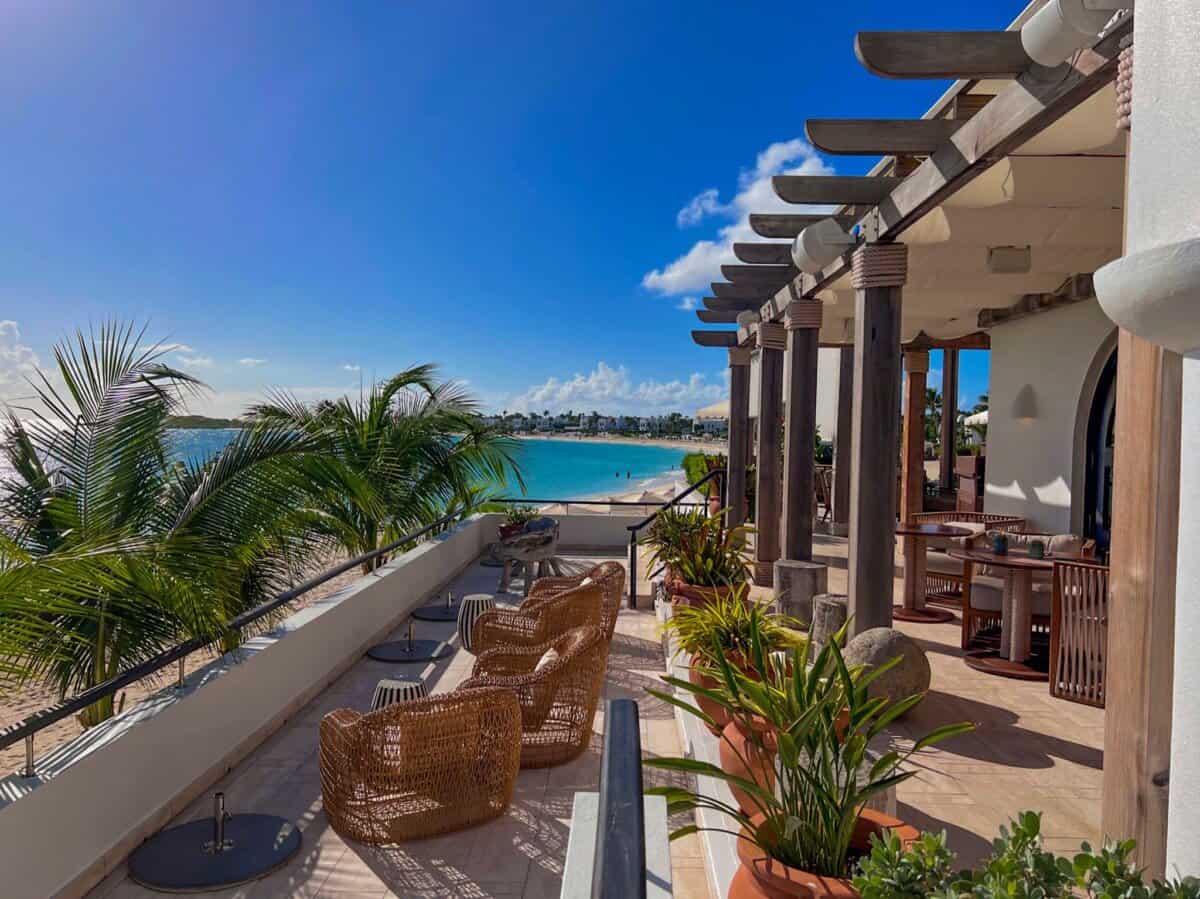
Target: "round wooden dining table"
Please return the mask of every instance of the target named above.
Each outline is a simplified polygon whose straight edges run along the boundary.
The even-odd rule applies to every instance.
[[[938,523],[902,523],[897,525],[895,533],[904,540],[904,583],[902,604],[894,606],[893,619],[921,623],[935,623],[951,621],[955,617],[950,610],[926,607],[926,558],[927,540],[932,537],[955,538],[971,536],[973,532],[966,528]]]
[[[1004,586],[1001,614],[1001,632],[999,652],[984,649],[967,651],[965,659],[969,667],[988,673],[1028,680],[1049,680],[1045,664],[1031,664],[1032,630],[1032,574],[1037,571],[1053,571],[1054,561],[1081,561],[1080,557],[1048,553],[1041,559],[1020,553],[997,554],[989,550],[952,548],[946,552],[950,557],[978,565],[986,565],[1003,572]]]

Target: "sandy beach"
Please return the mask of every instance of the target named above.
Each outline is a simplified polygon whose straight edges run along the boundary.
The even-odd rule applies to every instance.
[[[654,446],[690,452],[703,452],[713,454],[725,454],[727,450],[727,442],[723,440],[708,439],[702,440],[674,440],[662,438],[644,438],[616,436],[551,434],[516,434],[517,439],[532,440],[573,441]]]

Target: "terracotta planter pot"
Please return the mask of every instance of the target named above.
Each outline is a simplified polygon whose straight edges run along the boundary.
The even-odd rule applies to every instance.
[[[511,525],[501,525],[498,529],[498,536],[500,540],[505,540],[518,533],[524,528],[524,524],[513,524]]]
[[[716,723],[716,727],[709,727],[710,732],[719,736],[729,720],[728,714],[724,707],[703,696],[695,695],[694,697],[699,708],[710,716]],[[717,680],[702,673],[694,664],[689,667],[688,679],[694,685],[710,689],[714,689],[719,686]]]
[[[775,782],[774,765],[777,747],[774,731],[761,719],[754,719],[754,729],[757,739],[746,733],[739,720],[733,719],[724,728],[719,745],[720,767],[725,773],[752,781],[768,792],[773,791]],[[742,788],[730,783],[729,788],[741,810],[749,816],[760,812],[760,805]]]
[[[735,594],[736,588],[727,586],[717,587],[707,587],[692,585],[678,579],[673,579],[667,585],[671,595],[673,603],[698,607],[703,607],[719,597],[725,598]]]
[[[748,832],[743,828],[743,839],[738,840],[737,849],[741,865],[731,884],[727,899],[836,899],[857,899],[860,895],[854,888],[849,878],[827,877],[784,865],[768,856],[748,839]],[[898,836],[906,848],[919,838],[919,832],[914,828],[891,816],[865,808],[857,821],[851,844],[852,848],[863,852],[867,851],[871,834],[883,836],[890,831]],[[761,815],[752,819],[757,826],[763,819]]]

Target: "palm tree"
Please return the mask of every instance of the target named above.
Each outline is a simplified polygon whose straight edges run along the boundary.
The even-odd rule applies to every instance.
[[[926,388],[924,418],[925,432],[924,437],[925,441],[932,444],[936,449],[940,444],[941,423],[943,412],[943,405],[941,392],[936,388]]]
[[[40,376],[31,386],[41,406],[9,410],[3,429],[3,451],[14,473],[0,482],[0,657],[7,684],[41,682],[53,686],[62,697],[94,686],[170,647],[183,637],[221,637],[227,620],[261,601],[289,581],[300,532],[291,519],[303,486],[303,460],[311,450],[309,438],[292,431],[266,426],[243,432],[213,459],[197,464],[171,463],[169,420],[203,385],[192,376],[162,363],[160,348],[139,349],[145,332],[111,323],[54,348],[58,377]],[[113,715],[111,696],[84,710],[79,719],[87,727]]]
[[[359,400],[346,399],[310,405],[280,391],[250,410],[252,420],[305,433],[319,444],[321,458],[308,464],[311,492],[306,518],[309,528],[354,555],[367,553],[395,541],[405,533],[453,512],[469,513],[488,500],[511,479],[525,489],[514,455],[520,443],[481,423],[476,402],[455,383],[438,383],[433,365],[420,365],[403,371],[381,383],[373,383]],[[362,565],[367,574],[383,563],[382,556]]]

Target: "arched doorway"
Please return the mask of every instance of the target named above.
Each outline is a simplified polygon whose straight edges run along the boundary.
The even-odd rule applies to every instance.
[[[1105,363],[1096,384],[1088,419],[1085,454],[1085,481],[1083,535],[1096,541],[1097,548],[1102,558],[1107,558],[1111,541],[1113,452],[1114,446],[1117,356],[1115,348]]]

